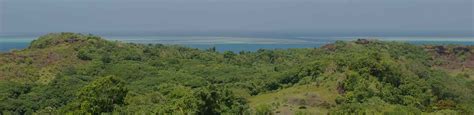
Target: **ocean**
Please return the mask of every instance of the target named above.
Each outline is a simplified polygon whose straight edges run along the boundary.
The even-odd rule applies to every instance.
[[[371,39],[376,39],[384,41],[400,41],[420,45],[428,44],[441,45],[457,44],[458,45],[474,45],[474,37],[231,37],[209,36],[104,36],[105,39],[110,40],[134,43],[148,44],[152,44],[179,45],[187,47],[202,49],[207,49],[213,47],[215,47],[218,52],[229,51],[237,52],[242,51],[256,51],[260,49],[277,49],[300,48],[317,48],[330,43],[340,40],[346,41],[360,39],[358,38]],[[0,52],[7,52],[14,49],[23,49],[28,47],[30,42],[38,37],[33,36],[0,36]]]

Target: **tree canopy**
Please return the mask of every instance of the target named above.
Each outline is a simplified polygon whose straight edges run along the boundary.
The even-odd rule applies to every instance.
[[[459,69],[444,69],[442,64],[451,60],[429,52],[426,47],[400,42],[391,42],[371,40],[365,42],[339,41],[320,48],[307,48],[270,50],[262,49],[255,52],[217,52],[214,48],[203,50],[172,45],[123,43],[118,41],[107,41],[97,36],[72,33],[52,33],[41,37],[31,43],[28,49],[0,54],[0,112],[7,113],[32,114],[37,113],[89,113],[94,114],[120,112],[128,113],[227,114],[265,114],[293,112],[315,114],[314,112],[333,113],[351,113],[360,112],[383,113],[474,113],[474,82],[469,72],[474,69],[466,67]],[[463,50],[452,48],[461,61],[474,57],[474,48]]]

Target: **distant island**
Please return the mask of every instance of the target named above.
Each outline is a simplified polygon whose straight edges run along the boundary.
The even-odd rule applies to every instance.
[[[474,46],[462,45],[414,45],[406,42],[359,39],[354,41],[336,41],[318,48],[262,49],[253,52],[247,51],[234,52],[230,51],[218,52],[216,48],[200,49],[173,45],[126,43],[118,41],[108,41],[98,36],[73,33],[52,33],[40,37],[29,44],[28,48],[0,53],[0,113],[5,114],[49,114],[67,113],[86,114],[114,113],[161,114],[201,114],[205,115],[222,114],[332,114],[355,113],[384,114],[419,114],[423,113],[454,114],[474,114]]]

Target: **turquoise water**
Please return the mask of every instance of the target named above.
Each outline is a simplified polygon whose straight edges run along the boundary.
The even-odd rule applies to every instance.
[[[326,44],[331,43],[337,40],[354,40],[360,38],[376,39],[390,41],[404,41],[415,44],[427,44],[446,45],[450,44],[469,45],[474,45],[474,38],[465,37],[459,38],[443,38],[439,37],[435,38],[433,37],[429,38],[427,37],[423,38],[417,37],[386,37],[382,38],[364,37],[292,37],[284,38],[274,37],[275,38],[268,37],[224,37],[202,36],[108,36],[103,37],[109,40],[116,40],[126,42],[149,44],[156,44],[154,43],[180,45],[193,48],[204,49],[215,47],[217,51],[232,51],[236,52],[243,51],[255,51],[259,49],[277,49],[300,48],[315,48],[320,47]],[[13,49],[23,49],[28,47],[29,43],[38,37],[29,37],[7,36],[0,36],[0,52],[7,52]]]

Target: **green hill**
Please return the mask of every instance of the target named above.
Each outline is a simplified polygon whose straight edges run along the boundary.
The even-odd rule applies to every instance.
[[[307,48],[280,50],[259,50],[255,52],[216,52],[215,49],[201,50],[173,45],[124,43],[117,41],[107,41],[97,36],[72,33],[53,33],[41,37],[31,43],[27,49],[0,54],[0,109],[4,114],[11,113],[27,114],[40,113],[135,113],[211,114],[313,114],[366,112],[367,113],[456,113],[470,114],[474,113],[474,93],[473,68],[469,65],[474,63],[474,47],[445,46],[440,54],[440,47],[426,46],[417,46],[401,42],[386,42],[374,40],[362,40],[350,42],[339,41],[320,48]],[[448,66],[458,64],[460,66]]]

